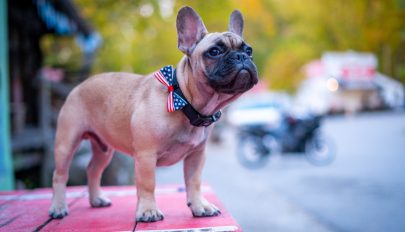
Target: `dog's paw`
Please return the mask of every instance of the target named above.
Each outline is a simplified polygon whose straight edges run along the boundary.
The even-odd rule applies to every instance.
[[[206,217],[217,216],[221,214],[220,210],[213,204],[204,199],[200,199],[200,200],[192,202],[188,202],[187,205],[191,210],[194,217]]]
[[[100,196],[96,197],[94,199],[90,199],[90,203],[91,207],[96,208],[104,207],[108,207],[112,205],[112,204],[111,200],[106,197]]]
[[[141,212],[137,213],[136,217],[136,221],[139,222],[154,222],[159,221],[164,219],[164,217],[160,210],[156,209],[148,209],[148,210]]]
[[[162,213],[159,209],[149,209],[142,211],[138,211],[136,215],[136,221],[139,222],[154,222],[159,221],[164,219],[164,217]]]
[[[154,222],[159,221],[164,219],[162,212],[158,209],[154,200],[140,198],[138,201],[137,209],[136,214],[136,221],[139,222]]]
[[[58,204],[53,202],[48,212],[49,216],[54,219],[61,219],[66,216],[68,215],[68,208],[66,204],[64,203]]]

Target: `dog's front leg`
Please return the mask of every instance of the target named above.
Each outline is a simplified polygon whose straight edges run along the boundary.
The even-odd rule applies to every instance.
[[[135,181],[137,189],[137,196],[138,198],[136,214],[136,221],[141,222],[153,222],[163,220],[163,215],[157,207],[154,194],[155,186],[155,179],[156,157],[155,151],[139,152],[135,157]]]
[[[184,175],[186,187],[187,195],[187,206],[191,209],[193,216],[198,217],[216,216],[220,214],[219,209],[213,204],[207,201],[203,196],[201,190],[201,176],[203,167],[205,162],[204,149],[200,149],[187,157],[184,161]]]

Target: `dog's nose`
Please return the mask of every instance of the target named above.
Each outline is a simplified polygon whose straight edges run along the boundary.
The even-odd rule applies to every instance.
[[[236,52],[232,55],[232,59],[242,62],[246,60],[247,58],[248,60],[248,58],[247,54],[246,54],[242,52]]]
[[[248,58],[246,54],[244,53],[238,53],[238,59],[239,61],[243,61],[247,59]]]

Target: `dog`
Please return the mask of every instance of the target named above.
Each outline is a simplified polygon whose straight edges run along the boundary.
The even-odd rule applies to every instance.
[[[49,215],[53,218],[62,218],[68,214],[65,194],[69,168],[74,154],[81,140],[90,139],[93,154],[87,170],[90,206],[95,207],[106,207],[111,205],[111,201],[103,195],[100,186],[101,174],[111,159],[115,150],[131,155],[135,162],[135,180],[137,195],[136,222],[151,222],[163,220],[163,214],[158,208],[154,197],[155,183],[155,167],[171,165],[183,160],[187,204],[195,218],[220,215],[220,210],[204,198],[201,192],[201,174],[205,160],[204,151],[207,137],[212,129],[212,125],[221,115],[221,109],[250,89],[258,82],[257,70],[252,58],[252,49],[242,38],[244,20],[241,13],[236,10],[231,14],[228,31],[209,33],[199,15],[190,7],[186,6],[179,10],[176,23],[178,38],[178,49],[185,54],[175,68],[167,66],[156,72],[144,76],[130,73],[107,73],[99,74],[87,79],[72,90],[61,109],[58,117],[55,141],[55,169],[53,175],[53,195]]]

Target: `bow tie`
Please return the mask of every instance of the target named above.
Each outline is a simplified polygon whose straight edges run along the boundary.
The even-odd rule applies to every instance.
[[[167,112],[173,112],[178,110],[182,110],[185,115],[189,120],[191,125],[199,127],[207,127],[218,120],[221,116],[221,111],[218,111],[212,115],[203,115],[193,108],[191,104],[187,101],[184,95],[179,87],[176,76],[176,70],[171,65],[161,68],[158,72],[154,73],[155,78],[167,88],[169,93],[167,100]]]
[[[165,86],[167,87],[169,94],[167,100],[167,108],[168,112],[173,112],[179,110],[180,110],[185,107],[188,103],[185,99],[178,95],[174,90],[175,90],[180,87],[179,86],[177,82],[176,75],[176,70],[170,65],[169,65],[160,69],[159,71],[154,74],[155,78]]]

